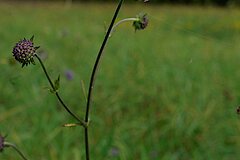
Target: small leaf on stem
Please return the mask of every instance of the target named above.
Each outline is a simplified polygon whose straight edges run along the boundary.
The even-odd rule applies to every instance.
[[[82,126],[82,124],[76,123],[67,123],[69,124],[64,124],[63,127],[73,127]]]
[[[58,77],[54,82],[54,89],[56,93],[57,91],[60,87],[60,74]]]
[[[33,42],[34,38],[34,34],[30,39],[31,42]]]

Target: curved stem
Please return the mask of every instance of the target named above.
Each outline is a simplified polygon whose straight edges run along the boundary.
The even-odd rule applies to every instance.
[[[125,22],[131,21],[135,21],[139,19],[137,18],[127,18],[123,19],[119,21],[113,26],[110,34],[109,37],[111,37],[112,33],[113,31],[114,33],[115,28],[119,26],[121,24]]]
[[[5,147],[12,147],[16,152],[17,150],[17,152],[21,157],[22,159],[27,160],[27,159],[24,155],[16,146],[16,145],[13,144],[5,141],[4,144]]]
[[[107,34],[106,34],[101,47],[98,54],[92,71],[89,87],[88,91],[87,104],[85,118],[85,122],[88,122],[89,114],[90,107],[92,94],[92,90],[94,86],[94,82],[96,74],[96,73],[99,63],[101,57],[106,44],[110,34],[113,27],[113,25],[119,12],[119,11],[124,0],[120,0],[119,4],[116,10],[110,25],[108,29]]]
[[[88,125],[89,119],[89,114],[91,102],[92,92],[92,90],[94,86],[94,82],[96,74],[97,69],[104,49],[108,39],[114,25],[115,21],[117,17],[121,7],[124,0],[120,0],[118,5],[116,9],[113,17],[109,27],[102,44],[96,59],[92,72],[89,86],[88,93],[87,102],[85,118],[85,123],[87,123]],[[88,128],[85,128],[85,138],[86,160],[88,160],[90,159],[89,152],[88,133]]]
[[[87,127],[87,123],[84,123],[86,122],[82,120],[77,117],[67,106],[63,101],[58,93],[59,92],[55,92],[55,94],[57,98],[67,112],[74,118],[82,125],[86,128]],[[46,76],[46,77],[48,80],[53,90],[55,90],[54,84],[53,83],[49,75],[48,74],[48,73],[40,57],[36,54],[35,55],[40,63],[43,70]]]

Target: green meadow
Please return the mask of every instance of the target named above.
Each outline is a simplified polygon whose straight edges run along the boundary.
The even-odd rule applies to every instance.
[[[120,12],[118,19],[133,17],[140,12],[147,12],[150,19],[148,29],[135,32],[131,23],[125,23],[115,30],[106,47],[97,75],[93,96],[93,101],[90,113],[90,151],[92,160],[237,160],[240,156],[240,118],[236,111],[240,101],[240,8],[223,8],[188,6],[168,6],[135,3],[124,5]],[[98,3],[80,3],[69,6],[62,3],[0,3],[0,134],[7,135],[7,140],[14,143],[32,160],[84,160],[85,155],[84,144],[84,129],[80,127],[61,127],[65,124],[76,122],[64,110],[57,100],[55,96],[48,91],[49,85],[39,63],[22,68],[20,64],[15,62],[12,57],[12,47],[22,38],[29,38],[35,34],[35,44],[41,46],[39,51],[53,80],[61,75],[61,84],[59,92],[67,105],[78,115],[83,118],[85,113],[86,100],[84,92],[88,87],[91,71],[106,29],[112,17],[116,4]],[[21,158],[11,148],[5,148],[4,152],[0,153],[0,160],[16,160]],[[74,76],[72,80],[68,80],[64,73],[69,70],[73,72]]]

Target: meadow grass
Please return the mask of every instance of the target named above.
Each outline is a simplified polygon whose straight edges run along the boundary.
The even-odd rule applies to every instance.
[[[93,94],[93,106],[90,114],[91,122],[89,130],[90,134],[90,147],[91,159],[96,160],[108,159],[115,160],[160,160],[207,160],[236,160],[240,155],[239,149],[240,145],[240,120],[235,110],[240,103],[240,72],[239,68],[240,50],[240,13],[239,9],[233,9],[172,6],[125,4],[121,11],[118,19],[134,16],[143,10],[149,14],[150,24],[146,30],[135,33],[130,24],[124,24],[114,32],[106,48],[96,80],[96,84]],[[9,4],[1,3],[0,9],[0,132],[8,135],[7,139],[17,144],[30,159],[39,160],[66,160],[71,159],[84,160],[84,141],[83,128],[62,128],[63,124],[75,121],[65,113],[56,99],[46,88],[48,84],[38,63],[22,69],[20,64],[13,64],[11,57],[12,48],[17,41],[24,37],[29,38],[35,34],[35,44],[41,46],[40,51],[47,57],[44,61],[51,75],[55,79],[61,73],[61,83],[60,94],[70,107],[83,117],[86,103],[82,89],[82,80],[87,89],[93,63],[105,33],[105,25],[109,23],[115,7],[115,4],[95,4],[87,3],[74,5],[70,8],[62,4],[49,3],[27,4],[13,3]],[[19,157],[11,150],[7,149],[0,155],[0,159],[15,160]],[[74,74],[74,79],[70,81],[65,78],[64,74],[65,70],[72,70]]]

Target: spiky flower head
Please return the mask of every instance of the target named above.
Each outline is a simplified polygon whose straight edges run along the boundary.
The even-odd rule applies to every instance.
[[[137,30],[141,30],[145,29],[148,25],[149,20],[147,16],[147,14],[142,14],[142,13],[138,15],[137,16],[137,17],[135,21],[133,23],[133,27],[135,28],[135,32]]]
[[[4,142],[5,138],[4,137],[0,135],[0,152],[2,152],[4,148]]]
[[[22,66],[23,68],[26,64],[26,66],[31,63],[34,64],[34,58],[33,60],[35,53],[36,55],[36,51],[39,47],[40,46],[36,47],[35,47],[33,42],[34,36],[32,36],[30,40],[23,38],[25,39],[21,40],[17,43],[16,43],[15,47],[14,47],[12,52],[15,59],[22,64]]]

